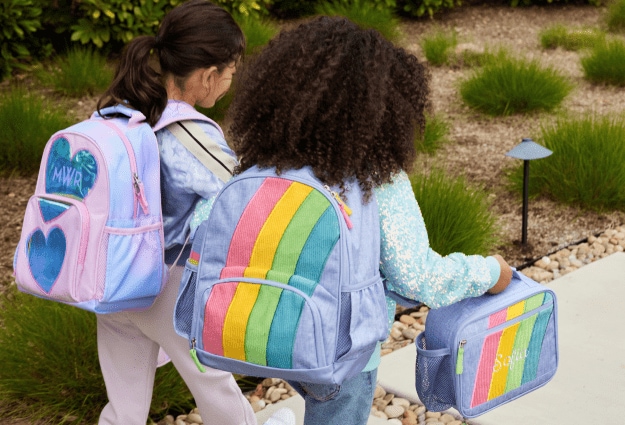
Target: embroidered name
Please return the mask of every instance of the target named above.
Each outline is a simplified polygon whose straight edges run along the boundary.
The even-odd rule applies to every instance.
[[[66,166],[60,167],[54,167],[53,171],[52,176],[53,181],[61,183],[68,188],[74,187],[76,188],[80,188],[82,183],[82,172],[79,171],[72,167]]]
[[[529,356],[529,350],[514,350],[510,356],[503,356],[503,354],[498,354],[495,360],[493,368],[493,372],[496,373],[500,371],[503,367],[507,367],[511,370],[513,370],[516,364],[523,360]]]

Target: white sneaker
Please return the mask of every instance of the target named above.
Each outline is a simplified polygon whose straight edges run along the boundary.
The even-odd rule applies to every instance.
[[[262,425],[296,425],[296,420],[294,412],[289,408],[284,407],[278,410]]]

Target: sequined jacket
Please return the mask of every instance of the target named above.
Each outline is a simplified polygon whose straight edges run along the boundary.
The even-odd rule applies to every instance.
[[[423,218],[407,175],[402,172],[395,177],[393,183],[384,185],[375,189],[379,209],[381,242],[381,260],[380,269],[386,279],[387,303],[389,310],[389,321],[394,318],[396,301],[421,302],[432,308],[440,307],[451,304],[465,298],[479,296],[495,285],[499,277],[501,267],[495,258],[455,253],[445,256],[441,256],[430,248],[428,236]]]

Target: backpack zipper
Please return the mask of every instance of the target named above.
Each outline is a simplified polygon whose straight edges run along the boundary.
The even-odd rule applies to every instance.
[[[144,214],[149,214],[148,204],[145,196],[143,183],[141,181],[138,174],[136,159],[132,145],[127,138],[119,128],[105,119],[99,120],[98,121],[115,131],[122,141],[128,153],[131,174],[133,179],[133,186],[135,195],[134,204],[134,214],[136,219],[137,213],[137,202],[142,208]]]
[[[348,229],[352,229],[353,225],[349,217],[352,213],[351,209],[349,208],[336,192],[332,190],[328,185],[322,186],[330,193],[337,202],[348,228]]]
[[[463,366],[464,346],[467,341],[463,339],[459,343],[457,355],[456,368],[456,374],[460,376],[463,372]]]
[[[201,364],[197,356],[197,352],[195,347],[196,345],[196,339],[197,338],[193,337],[191,342],[192,344],[190,352],[190,354],[196,366],[201,373],[205,373],[206,371],[205,367]]]

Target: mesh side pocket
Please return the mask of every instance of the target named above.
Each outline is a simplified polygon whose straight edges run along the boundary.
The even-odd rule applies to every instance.
[[[179,292],[175,308],[174,317],[174,326],[176,333],[185,338],[189,338],[191,331],[194,310],[194,306],[197,272],[186,267],[185,268],[181,282],[181,288]]]
[[[339,333],[337,341],[336,355],[336,359],[340,358],[350,350],[352,346],[352,341],[350,336],[351,320],[352,309],[351,308],[351,293],[341,293],[341,309],[339,321]]]
[[[421,333],[415,342],[417,348],[415,386],[420,399],[428,410],[440,412],[455,406],[454,375],[454,371],[451,366],[450,355],[450,350],[447,348],[432,350],[427,350],[425,335]]]

